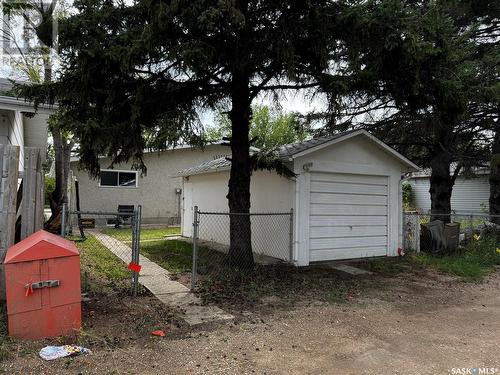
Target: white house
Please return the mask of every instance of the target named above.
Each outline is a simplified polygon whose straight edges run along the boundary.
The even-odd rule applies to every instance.
[[[451,201],[451,207],[454,212],[458,214],[484,214],[489,212],[489,197],[490,193],[489,176],[489,168],[482,168],[474,171],[474,176],[459,175],[456,179],[452,192]],[[423,213],[430,212],[431,207],[430,188],[430,170],[426,169],[419,172],[413,173],[407,181],[412,186],[412,206],[419,211]]]
[[[251,211],[255,213],[284,212],[293,209],[294,230],[293,237],[293,261],[296,265],[305,266],[313,262],[368,257],[397,255],[397,249],[402,246],[402,198],[401,183],[403,174],[418,170],[415,164],[364,130],[356,130],[328,137],[323,137],[281,147],[279,154],[282,159],[297,176],[290,179],[282,177],[273,172],[259,171],[253,173],[251,185]],[[183,202],[182,235],[192,236],[193,206],[198,206],[201,211],[228,212],[226,198],[229,175],[230,162],[223,158],[180,171],[178,175],[183,176]],[[255,228],[252,224],[253,241],[260,239],[269,247],[273,246],[272,241],[278,234],[259,233],[269,228]],[[214,233],[199,233],[200,239],[213,240]],[[218,238],[230,238],[219,232]],[[285,253],[278,258],[288,259]]]
[[[42,163],[45,159],[47,146],[48,126],[47,122],[49,115],[53,113],[56,108],[44,105],[40,105],[36,113],[31,103],[12,97],[4,96],[0,96],[0,144],[13,145],[20,146],[20,157],[19,170],[22,171],[24,166],[24,147],[35,147],[41,149]]]
[[[182,145],[160,152],[145,152],[143,157],[147,170],[146,174],[141,175],[140,171],[135,170],[130,163],[124,163],[110,168],[111,160],[104,158],[100,159],[101,173],[97,179],[90,177],[86,171],[79,168],[78,158],[73,158],[70,167],[79,184],[80,207],[82,211],[105,212],[116,212],[119,205],[142,205],[142,222],[146,224],[170,224],[178,222],[180,214],[182,181],[181,177],[171,178],[178,170],[207,160],[216,159],[230,154],[230,148],[219,143],[206,145],[203,149]],[[71,203],[74,209],[74,202]]]

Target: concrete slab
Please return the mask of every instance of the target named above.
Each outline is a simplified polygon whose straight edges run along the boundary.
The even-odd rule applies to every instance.
[[[346,264],[336,264],[329,266],[333,269],[349,274],[354,276],[363,275],[369,275],[373,274],[372,272],[362,269]]]
[[[177,310],[181,318],[186,321],[189,325],[193,326],[205,323],[232,320],[234,317],[216,306],[208,305],[203,305],[200,299],[190,291],[190,289],[184,285],[171,279],[169,272],[146,257],[140,255],[139,263],[142,266],[139,278],[139,282],[162,302],[171,307]],[[132,249],[121,241],[97,231],[93,231],[92,235],[115,255],[123,261],[128,264],[131,260]]]

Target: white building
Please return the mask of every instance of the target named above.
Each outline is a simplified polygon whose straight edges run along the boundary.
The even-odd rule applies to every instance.
[[[456,179],[452,192],[451,201],[451,210],[458,214],[484,214],[489,212],[489,197],[490,193],[489,176],[489,169],[482,168],[475,171],[473,176],[459,175]],[[424,170],[420,172],[413,173],[407,181],[412,186],[412,203],[413,207],[422,213],[430,212],[431,207],[430,186],[430,170]]]
[[[217,143],[208,145],[203,149],[186,146],[179,146],[173,149],[160,152],[146,152],[143,157],[148,172],[142,176],[140,171],[134,170],[130,163],[124,163],[110,168],[111,160],[104,158],[100,159],[101,173],[97,179],[90,177],[86,171],[79,169],[77,158],[72,159],[70,166],[74,177],[78,180],[79,185],[80,207],[82,211],[103,212],[116,212],[119,205],[142,205],[142,222],[146,224],[151,223],[168,224],[177,222],[180,215],[182,181],[181,177],[171,178],[178,170],[204,161],[218,158],[230,154],[230,148]]]
[[[0,96],[0,144],[20,146],[20,157],[19,170],[22,171],[24,166],[24,147],[35,147],[41,149],[42,162],[45,160],[47,147],[48,127],[47,121],[50,114],[54,112],[55,108],[44,105],[40,105],[36,113],[31,103],[16,98],[5,96]]]
[[[402,198],[401,183],[403,174],[418,170],[417,166],[400,154],[364,130],[358,130],[327,137],[323,137],[285,146],[280,151],[280,157],[297,176],[293,178],[284,178],[273,172],[259,171],[253,173],[251,183],[251,212],[261,213],[294,211],[293,218],[294,227],[292,256],[295,264],[305,266],[312,262],[380,256],[396,256],[398,247],[402,247]],[[183,203],[182,236],[192,236],[193,207],[198,206],[201,211],[228,212],[226,196],[228,187],[230,162],[222,157],[179,172],[183,179]],[[273,242],[281,233],[261,233],[269,230],[269,226],[255,227],[252,222],[252,244],[254,248],[273,248]],[[219,242],[230,237],[219,228],[215,231],[206,230],[199,233],[199,239]],[[285,250],[282,255],[268,254],[283,259],[289,259]],[[228,231],[230,226],[226,225],[224,230]]]

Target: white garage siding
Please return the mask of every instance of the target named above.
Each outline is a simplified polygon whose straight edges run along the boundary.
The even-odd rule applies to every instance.
[[[223,171],[216,173],[208,173],[191,176],[183,182],[183,207],[182,236],[191,237],[193,225],[193,206],[198,206],[201,212],[228,212],[228,205],[226,197],[228,189],[229,171]],[[255,171],[252,176],[250,191],[251,201],[251,213],[288,213],[293,206],[294,181],[267,171]],[[262,254],[285,260],[290,260],[290,216],[286,215],[266,216],[251,216],[252,247],[255,254]],[[230,238],[229,233],[229,215],[212,215],[208,214],[199,216],[199,231],[198,235],[201,240],[211,241],[226,245],[229,245]]]
[[[251,207],[254,212],[288,211],[292,207],[294,211],[293,224],[293,263],[299,266],[306,266],[314,262],[380,256],[396,256],[402,244],[402,201],[401,178],[404,173],[418,171],[417,166],[362,129],[335,135],[322,137],[284,146],[279,151],[280,159],[287,163],[297,177],[286,181],[275,173],[254,172],[251,182]],[[230,172],[221,169],[220,161],[214,161],[180,171],[179,175],[184,176],[184,194],[191,194],[192,198],[185,197],[185,207],[182,234],[191,235],[192,205],[198,205],[202,211],[227,210],[227,183]],[[278,237],[277,232],[289,233],[287,229],[280,229],[263,226],[259,228],[252,228],[253,238],[263,238],[266,248],[274,248],[273,240]],[[192,189],[188,188],[188,184],[193,184]]]
[[[320,261],[336,259],[347,259],[363,257],[383,256],[387,255],[388,237],[388,177],[382,176],[360,175],[333,173],[311,173],[309,235],[310,261]]]
[[[452,210],[458,213],[475,213],[488,212],[489,208],[489,175],[481,175],[477,177],[468,179],[461,177],[457,178],[452,194],[451,203]],[[431,203],[429,190],[430,186],[429,178],[425,177],[408,180],[412,187],[413,206],[418,209],[424,212],[430,211]]]

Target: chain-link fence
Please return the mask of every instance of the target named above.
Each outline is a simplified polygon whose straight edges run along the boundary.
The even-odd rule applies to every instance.
[[[205,275],[213,275],[231,272],[235,266],[247,264],[252,261],[261,265],[272,264],[280,262],[291,262],[293,257],[293,211],[272,213],[244,213],[203,212],[194,207],[193,235],[193,251],[192,284],[193,289],[198,280]],[[252,233],[238,232],[232,234],[236,238],[231,238],[231,226],[240,226],[249,220]],[[230,244],[235,244],[231,249]],[[251,254],[249,248],[251,244]]]
[[[82,282],[84,290],[91,288],[88,278],[99,279],[100,284],[104,283],[118,292],[129,290],[133,295],[137,295],[140,268],[139,261],[139,253],[141,222],[141,205],[125,211],[107,212],[71,211],[64,207],[61,222],[61,235],[75,242],[80,251],[82,270]]]
[[[500,216],[494,216],[486,214],[474,213],[453,213],[449,215],[412,212],[405,212],[403,221],[404,249],[417,252],[422,251],[434,253],[454,253],[473,239],[478,238],[483,233],[495,229],[496,226],[490,221],[494,218],[499,218]]]

